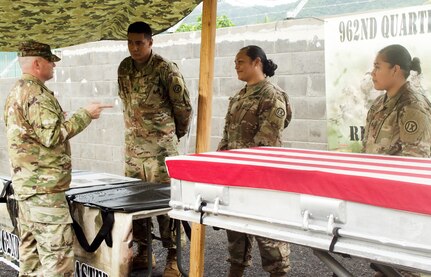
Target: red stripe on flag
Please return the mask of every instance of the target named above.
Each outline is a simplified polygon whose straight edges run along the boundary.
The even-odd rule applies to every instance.
[[[431,186],[416,184],[406,182],[389,180],[359,176],[352,176],[340,174],[330,174],[316,170],[299,170],[271,167],[263,167],[244,164],[227,164],[212,162],[188,160],[166,160],[170,176],[176,179],[193,182],[199,182],[231,186],[235,186],[277,190],[339,199],[388,208],[427,214],[431,214]]]
[[[277,190],[339,199],[388,208],[427,214],[431,214],[431,184],[431,160],[422,158],[402,157],[309,150],[268,147],[258,147],[249,149],[242,149],[195,154],[185,158],[177,157],[168,158],[166,162],[170,176],[176,179],[194,182]]]

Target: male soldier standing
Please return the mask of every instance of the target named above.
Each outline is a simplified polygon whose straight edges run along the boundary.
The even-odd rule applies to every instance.
[[[192,108],[190,103],[189,94],[182,76],[175,64],[152,52],[152,31],[150,26],[143,22],[135,22],[128,27],[128,48],[131,56],[123,60],[119,66],[118,71],[119,95],[123,103],[125,127],[125,176],[139,178],[146,182],[159,183],[170,183],[165,164],[165,157],[178,155],[177,147],[179,138],[183,137],[187,132],[190,121]],[[163,276],[181,276],[176,263],[175,236],[170,227],[170,219],[167,215],[157,216],[160,233],[162,238],[163,246],[168,249],[167,261]],[[144,268],[146,264],[145,247],[145,227],[152,228],[143,221],[134,221],[133,228],[134,236],[139,245],[138,256],[134,258],[133,265],[134,269]]]
[[[52,53],[49,45],[33,41],[28,41],[20,45],[18,56],[23,75],[15,84],[6,100],[4,117],[6,126],[14,195],[18,202],[19,211],[18,216],[20,243],[19,251],[20,255],[20,276],[72,276],[74,271],[73,234],[71,224],[71,219],[65,195],[71,180],[71,156],[69,140],[89,125],[92,119],[98,118],[102,110],[111,105],[93,104],[80,109],[66,121],[63,111],[52,91],[47,88],[44,83],[53,77],[54,62],[61,60]]]

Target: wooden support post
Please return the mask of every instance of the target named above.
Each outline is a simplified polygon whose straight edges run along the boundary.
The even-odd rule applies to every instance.
[[[217,0],[204,0],[203,3],[201,40],[200,63],[199,90],[198,104],[197,125],[196,153],[209,151],[211,128],[212,106],[212,94],[213,88],[214,66],[215,44]],[[190,277],[202,277],[204,270],[204,255],[205,233],[205,226],[197,223],[192,223],[192,232],[190,256]]]

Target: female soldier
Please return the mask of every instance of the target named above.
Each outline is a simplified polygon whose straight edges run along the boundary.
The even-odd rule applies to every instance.
[[[420,60],[417,58],[412,59],[407,49],[400,45],[390,45],[379,51],[374,63],[374,68],[372,76],[375,89],[380,90],[385,90],[386,93],[376,98],[368,113],[366,122],[365,133],[363,144],[365,153],[405,156],[430,157],[431,135],[431,104],[427,98],[422,94],[414,91],[407,80],[411,70],[421,73]]]
[[[260,47],[252,45],[240,49],[235,60],[235,67],[239,80],[246,82],[246,86],[230,99],[222,140],[219,144],[218,150],[223,150],[254,147],[259,146],[281,146],[281,138],[283,129],[289,124],[291,117],[291,111],[288,98],[284,91],[272,83],[266,78],[274,75],[277,65],[267,58],[265,53]],[[288,243],[261,237],[256,237],[261,255],[263,268],[274,277],[285,276],[290,268],[289,257],[290,252]],[[243,276],[245,267],[251,265],[251,248],[254,236],[233,231],[227,230],[228,246],[230,256],[228,260],[231,264],[229,277]]]
[[[375,89],[380,90],[385,90],[386,93],[376,98],[368,113],[365,127],[364,146],[363,150],[365,153],[403,156],[430,157],[431,137],[431,104],[427,98],[421,93],[414,91],[407,80],[411,70],[421,74],[420,62],[418,58],[412,58],[407,49],[400,45],[390,45],[380,50],[374,61],[374,68],[372,76]],[[403,276],[418,276],[420,275],[412,272],[400,271]],[[374,277],[380,277],[385,276],[382,272],[377,272]]]

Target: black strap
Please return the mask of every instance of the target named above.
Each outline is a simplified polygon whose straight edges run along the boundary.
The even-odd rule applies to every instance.
[[[189,224],[187,221],[183,221],[171,218],[170,221],[170,229],[171,231],[176,233],[179,234],[177,231],[181,229],[179,228],[178,228],[177,224],[181,224],[182,223],[184,230],[184,231],[186,235],[190,242],[191,238],[191,229]]]
[[[78,222],[73,219],[72,225],[74,229],[77,238],[82,248],[88,252],[92,253],[95,252],[104,240],[109,247],[112,247],[112,237],[110,233],[112,229],[114,221],[114,214],[111,212],[106,212],[102,211],[103,223],[99,231],[90,246],[81,227]]]
[[[329,248],[329,252],[333,252],[331,253],[335,252],[333,251],[336,243],[338,240],[338,239],[340,236],[338,232],[338,230],[341,228],[337,227],[335,229],[334,227],[332,234],[333,232],[333,237]]]
[[[77,221],[73,217],[72,209],[73,197],[68,197],[69,201],[69,207],[71,211],[70,212],[72,219],[72,225],[74,229],[77,238],[82,248],[86,251],[92,253],[96,251],[104,240],[106,242],[107,246],[112,247],[112,236],[111,231],[113,227],[114,223],[114,213],[109,211],[101,210],[102,219],[103,223],[100,229],[91,244],[89,244],[81,227]]]
[[[2,179],[4,185],[1,193],[0,194],[0,203],[6,203],[7,210],[11,221],[14,228],[12,232],[12,233],[17,234],[18,234],[18,224],[17,220],[18,216],[18,202],[13,198],[15,197],[11,197],[14,193],[12,182],[13,181],[9,180]]]
[[[188,238],[190,242],[191,240],[191,228],[188,222],[186,221],[181,221],[182,224],[186,235]]]
[[[332,232],[334,236],[332,240],[329,248],[329,252],[337,254],[340,254],[342,257],[347,258],[351,258],[351,256],[349,254],[341,253],[334,252],[334,247],[338,240],[341,236],[339,233],[340,227],[335,227]]]
[[[9,181],[7,181],[4,184],[2,191],[0,194],[0,203],[6,203],[7,201],[7,195],[8,197],[11,193],[10,194],[11,183],[13,182]]]
[[[207,204],[206,202],[202,201],[198,209],[198,210],[200,213],[200,224],[203,224],[203,217],[205,213],[203,210],[203,206],[204,208]]]

